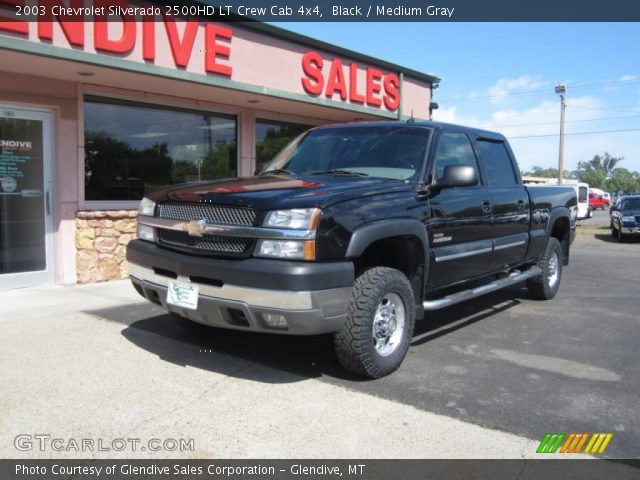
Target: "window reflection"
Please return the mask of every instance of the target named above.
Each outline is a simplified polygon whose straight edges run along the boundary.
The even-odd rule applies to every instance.
[[[193,181],[235,177],[237,173],[237,130],[235,117],[203,112],[163,108],[154,106],[89,97],[85,97],[84,107],[85,125],[85,200],[140,200],[146,193],[167,185]]]

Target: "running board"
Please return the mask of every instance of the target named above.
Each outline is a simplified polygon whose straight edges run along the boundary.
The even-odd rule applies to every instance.
[[[543,271],[538,267],[533,265],[529,270],[518,273],[513,273],[507,277],[497,280],[485,285],[475,288],[455,293],[442,298],[423,302],[423,308],[428,311],[441,309],[497,290],[510,286],[539,275]]]

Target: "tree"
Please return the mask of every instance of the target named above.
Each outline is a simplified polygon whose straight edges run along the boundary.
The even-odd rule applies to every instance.
[[[603,156],[599,155],[595,155],[591,160],[578,162],[577,169],[574,173],[579,180],[588,184],[592,187],[606,189],[607,179],[611,178],[617,164],[624,159],[621,157],[613,157],[606,151]]]
[[[640,175],[636,172],[630,172],[629,170],[622,168],[615,168],[611,177],[611,178],[607,180],[607,190],[616,193],[631,193],[636,191],[640,191]]]

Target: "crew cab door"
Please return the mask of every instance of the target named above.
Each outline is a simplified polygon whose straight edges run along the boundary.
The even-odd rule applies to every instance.
[[[483,168],[487,185],[490,190],[493,209],[493,251],[490,262],[490,270],[499,270],[524,260],[528,246],[530,225],[530,205],[529,196],[521,181],[513,156],[507,144],[501,139],[476,137],[476,145],[479,153],[481,167]]]
[[[443,177],[446,166],[461,165],[471,166],[475,169],[478,183],[471,186],[446,188],[438,188],[430,199],[430,219],[428,223],[428,236],[430,248],[430,266],[427,288],[431,289],[482,274],[487,271],[492,249],[492,207],[490,190],[483,183],[476,156],[469,137],[464,132],[452,131],[443,131],[437,140],[430,180],[436,180]]]

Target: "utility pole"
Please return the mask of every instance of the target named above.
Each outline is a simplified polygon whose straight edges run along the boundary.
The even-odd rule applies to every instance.
[[[560,84],[555,87],[555,93],[559,95],[561,100],[560,132],[559,145],[558,179],[558,184],[561,185],[563,184],[564,154],[564,135],[565,113],[565,108],[566,106],[565,101],[566,87],[564,84]]]

